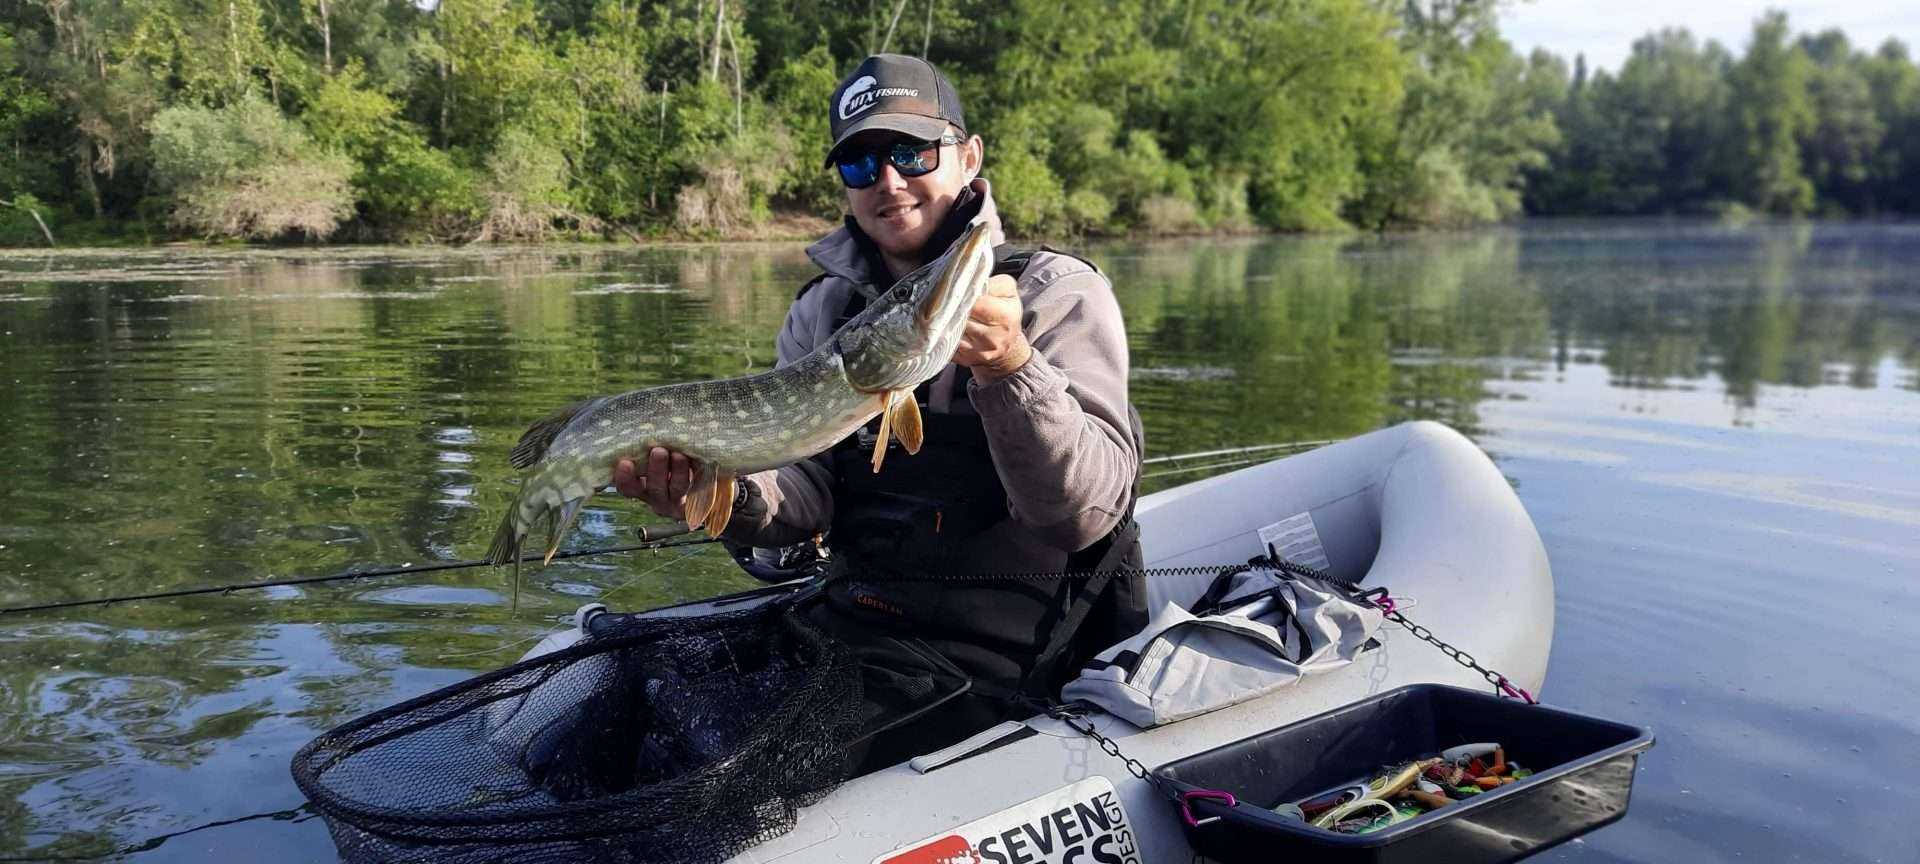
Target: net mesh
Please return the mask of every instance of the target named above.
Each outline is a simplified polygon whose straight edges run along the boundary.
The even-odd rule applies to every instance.
[[[349,862],[490,862],[497,861],[718,862],[792,829],[796,809],[818,799],[846,777],[848,743],[859,732],[860,672],[849,652],[783,603],[687,618],[630,618],[567,649],[510,666],[349,722],[320,736],[294,756],[293,777],[327,823],[343,859]]]

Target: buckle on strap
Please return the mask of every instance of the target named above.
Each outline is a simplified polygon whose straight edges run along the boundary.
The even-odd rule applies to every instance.
[[[1089,715],[1098,707],[1085,699],[1068,702],[1047,704],[1041,706],[1041,712],[1052,719],[1063,720],[1079,719]]]

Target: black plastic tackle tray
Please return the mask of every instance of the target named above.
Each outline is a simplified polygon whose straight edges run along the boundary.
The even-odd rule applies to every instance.
[[[1480,864],[1516,860],[1623,818],[1627,810],[1638,755],[1655,743],[1647,730],[1563,710],[1519,703],[1455,687],[1421,684],[1398,688],[1336,710],[1163,765],[1153,772],[1182,791],[1215,790],[1233,794],[1236,806],[1198,797],[1189,801],[1198,824],[1186,828],[1193,849],[1222,864],[1288,861]],[[1368,834],[1341,834],[1273,813],[1270,808],[1353,782],[1361,773],[1434,755],[1452,746],[1497,741],[1535,772],[1531,777]]]

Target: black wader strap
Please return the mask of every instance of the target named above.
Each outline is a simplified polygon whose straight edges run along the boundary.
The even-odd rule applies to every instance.
[[[1065,567],[1070,572],[1095,572],[1063,618],[1050,632],[1047,646],[1037,656],[1033,667],[1020,683],[1023,696],[1037,680],[1050,688],[1060,677],[1060,666],[1071,642],[1093,607],[1123,566],[1143,566],[1129,555],[1139,547],[1141,529],[1135,518],[1135,507],[1138,501],[1138,472],[1140,465],[1136,463],[1136,476],[1128,506],[1120,521],[1108,535],[1088,548],[1069,555]],[[1144,424],[1136,409],[1128,404],[1128,420],[1136,453],[1144,454]],[[1047,702],[1053,703],[1052,694],[1047,694]]]
[[[1069,556],[1066,568],[1069,572],[1093,572],[1067,612],[1050,630],[1047,644],[1037,656],[1033,665],[1020,684],[1021,695],[1032,695],[1029,691],[1037,681],[1051,688],[1074,637],[1115,576],[1132,548],[1138,541],[1139,529],[1130,506],[1120,524],[1103,539],[1087,549]]]
[[[991,275],[1008,275],[1017,279],[1023,274],[1031,259],[1040,250],[1029,248],[1019,248],[1008,245],[1003,245],[994,249],[995,261]]]

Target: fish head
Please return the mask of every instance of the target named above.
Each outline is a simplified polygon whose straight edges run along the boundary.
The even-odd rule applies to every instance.
[[[983,221],[975,221],[941,257],[903,278],[833,336],[849,381],[858,389],[869,392],[909,389],[934,376],[951,360],[971,310],[984,291],[994,265],[990,227]]]

